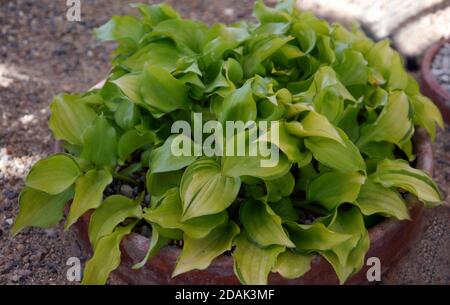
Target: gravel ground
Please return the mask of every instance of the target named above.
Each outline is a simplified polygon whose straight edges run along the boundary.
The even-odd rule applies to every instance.
[[[52,96],[62,91],[75,92],[86,90],[105,76],[109,68],[109,54],[114,49],[114,44],[101,44],[92,37],[92,29],[106,22],[112,15],[135,13],[125,4],[137,1],[113,0],[82,0],[81,14],[82,22],[67,22],[65,16],[67,7],[64,0],[16,0],[12,1],[0,1],[0,216],[0,284],[72,284],[66,280],[66,260],[73,256],[85,258],[72,232],[63,233],[62,228],[48,229],[27,229],[15,238],[10,237],[10,228],[17,212],[17,197],[23,185],[23,179],[32,164],[37,160],[52,153],[52,138],[47,126],[49,113],[47,108]],[[397,268],[385,277],[385,283],[450,283],[450,258],[448,221],[449,211],[448,206],[426,211],[422,233],[408,256],[404,258]],[[200,19],[210,23],[220,21],[228,23],[250,17],[253,1],[233,0],[180,0],[167,1],[186,17]],[[450,185],[450,161],[449,150],[450,128],[440,133],[434,147],[436,152],[436,176],[442,189],[446,192]],[[450,202],[446,193],[446,204]],[[157,1],[144,1],[152,4]]]

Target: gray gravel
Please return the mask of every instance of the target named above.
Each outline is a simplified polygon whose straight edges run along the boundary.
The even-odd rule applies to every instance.
[[[431,71],[434,76],[444,89],[450,93],[450,43],[444,43],[433,59],[432,67]]]

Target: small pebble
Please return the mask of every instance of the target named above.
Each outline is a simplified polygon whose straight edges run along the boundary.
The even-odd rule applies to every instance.
[[[145,237],[149,238],[151,235],[151,231],[149,227],[144,225],[141,230],[141,235],[143,235]]]
[[[22,244],[18,244],[16,247],[16,248],[19,253],[23,253],[25,249],[25,246]]]
[[[52,228],[48,229],[45,229],[45,232],[48,237],[52,238],[56,236],[57,234],[56,230],[55,229],[51,229]]]
[[[13,219],[11,218],[9,218],[5,220],[5,223],[11,226],[13,223]]]
[[[235,13],[233,8],[225,8],[223,12],[225,14],[223,15],[229,16],[233,16]]]
[[[130,197],[130,199],[133,195],[133,188],[130,186],[125,184],[121,186],[120,189],[121,194],[122,194],[127,197]]]

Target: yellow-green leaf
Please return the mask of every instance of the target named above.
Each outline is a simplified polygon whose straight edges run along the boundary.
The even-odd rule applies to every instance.
[[[83,285],[102,285],[106,283],[110,273],[116,269],[120,264],[121,251],[120,250],[120,244],[124,236],[128,235],[137,223],[136,221],[124,227],[118,227],[112,233],[101,238],[95,247],[93,255],[86,265],[82,282]]]
[[[303,225],[294,223],[290,223],[288,227],[290,235],[290,238],[296,246],[296,250],[306,253],[317,251],[323,251],[332,249],[341,243],[351,238],[352,235],[341,233],[335,232],[327,228],[324,224],[319,222],[316,222],[310,225]]]
[[[290,279],[294,279],[298,278],[302,276],[310,270],[311,266],[311,262],[313,258],[313,255],[295,253],[289,250],[284,251],[286,252],[281,253],[278,257],[275,265],[272,271],[277,272],[285,278]]]
[[[406,141],[409,140],[414,132],[414,126],[412,122],[412,114],[410,104],[405,93],[401,91],[395,91],[389,95],[388,101],[375,122],[364,126],[361,129],[361,136],[357,143],[359,147],[369,142],[373,141],[377,142],[384,141],[390,142],[400,146]]]
[[[407,206],[406,205],[399,193],[391,189],[385,187],[380,184],[374,183],[369,178],[362,186],[358,197],[354,204],[360,208],[361,212],[365,215],[381,214],[382,215],[395,217],[400,220],[410,219]]]
[[[65,204],[73,197],[74,191],[72,186],[61,193],[56,195],[52,195],[30,188],[25,188],[21,193],[19,197],[19,213],[16,218],[15,223],[12,229],[12,234],[15,235],[17,234],[26,227],[37,227],[46,228],[57,225],[62,218]]]
[[[28,187],[45,192],[46,193],[54,195],[58,194],[69,188],[82,173],[77,163],[70,155],[64,154],[57,154],[39,161],[33,166],[26,179],[25,183]]]
[[[344,173],[349,172],[359,171],[366,172],[366,166],[363,158],[357,147],[347,138],[343,138],[344,144],[342,144],[334,140],[322,137],[310,137],[305,140],[305,145],[312,153],[315,159],[324,165]]]
[[[83,134],[87,127],[94,121],[97,116],[94,110],[90,108],[87,104],[80,102],[79,97],[74,95],[61,94],[61,95],[56,96],[50,106],[51,116],[50,115],[49,127],[53,132],[56,139],[64,140],[72,144],[79,145],[83,144]]]
[[[112,177],[110,173],[104,170],[91,170],[84,175],[77,179],[75,186],[75,196],[70,208],[70,210],[66,220],[65,231],[78,220],[78,218],[91,209],[96,209],[101,204],[104,190],[112,181]]]
[[[83,138],[83,149],[82,154],[83,158],[91,161],[99,167],[108,166],[114,166],[117,161],[117,145],[116,130],[107,120],[103,115],[94,120],[93,124],[86,129]]]
[[[156,206],[151,208],[145,209],[144,218],[150,223],[155,223],[166,229],[179,229],[183,231],[185,235],[195,239],[203,238],[211,232],[215,228],[223,224],[228,221],[228,212],[224,211],[220,213],[192,218],[188,220],[182,220],[182,206],[178,188],[174,188],[167,191],[167,192]]]
[[[356,200],[360,191],[361,185],[363,185],[366,179],[365,176],[357,172],[342,173],[340,172],[324,172],[313,179],[307,187],[307,199],[312,202],[318,202],[329,210],[331,210],[342,203],[347,202],[351,203]]]
[[[289,247],[294,247],[294,245],[285,231],[283,227],[281,218],[273,212],[269,205],[263,202],[253,200],[249,200],[242,205],[240,209],[240,219],[248,237],[262,247],[266,247],[272,245],[279,245]]]
[[[248,239],[245,233],[241,233],[235,240],[236,249],[233,253],[234,265],[234,270],[236,275],[243,284],[252,285],[266,285],[268,275],[274,266],[276,262],[278,255],[286,249],[281,246],[272,246],[265,248],[260,247]]]
[[[128,218],[142,218],[142,209],[139,203],[121,195],[112,195],[104,200],[100,206],[92,215],[89,224],[89,237],[91,244],[94,248],[100,238],[107,235],[111,234],[117,225],[121,223]]]
[[[422,201],[431,205],[439,204],[442,200],[442,198],[437,185],[426,173],[420,170],[412,168],[405,160],[390,160],[386,159],[378,164],[376,172],[370,176],[373,182],[378,183],[386,187],[395,187],[403,189],[417,196]]]
[[[216,161],[210,160],[200,160],[191,164],[185,171],[182,178],[180,186],[180,192],[182,200],[183,212],[183,219],[186,220],[191,218],[219,213],[228,208],[234,201],[237,197],[241,184],[240,179],[223,176],[220,165]]]
[[[187,236],[184,237],[184,242],[183,249],[179,257],[174,272],[173,270],[172,278],[178,275],[195,269],[202,270],[206,269],[216,257],[231,249],[233,239],[239,234],[240,230],[238,226],[233,222],[216,228],[206,236],[200,239],[194,239]]]

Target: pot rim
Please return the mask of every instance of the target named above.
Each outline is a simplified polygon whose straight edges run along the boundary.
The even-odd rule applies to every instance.
[[[442,99],[446,100],[450,100],[450,93],[442,87],[434,76],[431,71],[431,67],[435,56],[445,43],[450,43],[450,39],[441,39],[433,44],[426,50],[422,59],[421,66],[422,78],[435,93],[439,95]]]
[[[440,110],[442,114],[444,120],[448,123],[450,123],[450,93],[439,83],[437,79],[432,73],[432,65],[434,58],[438,52],[446,42],[450,42],[450,39],[441,39],[430,46],[425,52],[422,58],[420,70],[421,74],[421,86],[422,92],[432,100]]]

